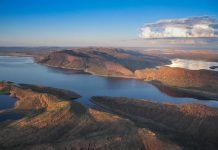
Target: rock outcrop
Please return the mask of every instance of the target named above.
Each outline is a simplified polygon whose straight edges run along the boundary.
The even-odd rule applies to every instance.
[[[110,112],[114,112],[127,117],[136,122],[138,122],[143,126],[148,126],[156,131],[158,129],[161,134],[164,130],[164,135],[170,135],[169,137],[174,140],[185,145],[193,148],[194,149],[216,149],[218,145],[218,127],[218,109],[209,107],[203,105],[195,104],[174,104],[156,103],[144,100],[131,99],[122,97],[92,97],[92,101],[97,104],[110,111]]]

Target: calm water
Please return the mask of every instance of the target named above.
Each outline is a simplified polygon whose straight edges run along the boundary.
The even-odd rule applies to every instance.
[[[89,99],[92,96],[123,96],[127,97],[136,98],[146,99],[159,102],[180,103],[199,103],[204,104],[215,107],[218,107],[218,102],[214,101],[201,101],[196,99],[190,98],[178,98],[172,97],[160,92],[158,89],[151,85],[139,80],[129,79],[111,78],[95,76],[90,75],[86,74],[74,74],[68,71],[57,69],[51,68],[41,65],[33,63],[32,58],[28,57],[0,57],[0,80],[5,80],[12,81],[16,83],[38,84],[42,85],[51,86],[64,89],[72,90],[78,93],[83,97],[77,100],[86,105],[92,105]]]
[[[14,106],[16,101],[15,99],[7,95],[0,95],[0,110],[10,108]]]
[[[12,120],[17,120],[22,118],[23,116],[23,115],[15,113],[0,113],[0,123],[1,121]]]
[[[197,70],[204,69],[209,70],[218,71],[218,68],[214,69],[210,69],[211,66],[218,66],[218,62],[207,62],[198,60],[194,60],[178,59],[173,59],[171,60],[172,62],[173,63],[167,66],[173,67],[177,67],[184,68],[192,70]]]
[[[13,98],[7,95],[0,95],[0,111],[4,109],[6,109],[14,107],[14,106],[16,102],[15,98]],[[23,117],[21,114],[13,113],[2,113],[1,111],[0,116],[0,123],[1,121],[10,120],[14,120],[19,119]]]

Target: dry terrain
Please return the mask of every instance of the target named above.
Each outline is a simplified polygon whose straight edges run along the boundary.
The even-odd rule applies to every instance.
[[[109,111],[126,117],[139,123],[143,127],[147,127],[158,132],[161,135],[179,143],[184,146],[186,146],[186,149],[199,149],[206,150],[204,149],[216,150],[218,146],[218,127],[218,108],[211,108],[203,105],[195,104],[175,104],[159,103],[149,102],[151,101],[133,99],[121,97],[92,97],[92,101],[98,105]]]
[[[158,87],[163,87],[163,85],[167,86],[181,92],[194,95],[201,97],[203,97],[209,99],[213,99],[218,100],[218,72],[206,70],[191,70],[180,68],[174,68],[168,67],[164,66],[166,67],[161,67],[158,69],[151,69],[137,70],[135,73],[136,77],[140,79],[144,79],[146,82],[150,82]]]
[[[179,149],[179,147],[168,142],[162,141],[152,132],[145,128],[138,128],[131,121],[109,113],[99,111],[89,108],[87,108],[76,102],[70,101],[66,98],[77,98],[80,96],[73,92],[60,90],[60,94],[56,89],[45,87],[29,85],[16,85],[6,82],[0,82],[0,89],[2,93],[9,94],[17,99],[16,106],[13,108],[0,112],[0,114],[6,111],[9,113],[12,112],[22,113],[25,115],[22,119],[5,121],[0,123],[0,150],[16,149],[21,150],[25,149],[40,150],[44,149],[55,150],[82,150],[95,149],[99,150],[103,149],[132,150],[158,150]],[[64,98],[59,97],[63,94]]]
[[[134,78],[134,71],[147,68],[152,68],[157,66],[169,64],[171,62],[167,59],[155,56],[146,55],[135,51],[129,51],[121,49],[111,48],[75,48],[71,49],[49,53],[46,57],[42,58],[36,58],[36,62],[48,65],[54,67],[69,69],[82,70],[89,73],[97,75],[107,76],[122,77],[129,77]]]

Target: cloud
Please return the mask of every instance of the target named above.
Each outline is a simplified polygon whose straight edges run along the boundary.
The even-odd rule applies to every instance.
[[[140,29],[140,38],[146,39],[165,38],[213,38],[218,37],[218,20],[214,18],[208,16],[204,16],[202,17],[197,17],[187,18],[177,19],[161,20],[157,22],[154,23],[146,24]]]

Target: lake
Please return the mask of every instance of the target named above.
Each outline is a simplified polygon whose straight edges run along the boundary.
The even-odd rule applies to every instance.
[[[218,66],[218,62],[207,62],[198,60],[194,60],[178,59],[173,59],[171,60],[172,64],[166,66],[175,67],[177,67],[184,68],[192,70],[198,70],[202,69],[209,70],[218,71],[218,68],[214,69],[209,68],[212,66]]]
[[[16,101],[15,98],[13,98],[8,95],[0,95],[0,110],[10,108],[14,106]]]
[[[178,104],[181,103],[198,103],[203,104],[214,107],[218,107],[218,102],[209,100],[199,100],[194,98],[172,97],[164,93],[160,92],[157,88],[152,85],[146,83],[141,80],[116,78],[95,76],[87,74],[71,73],[73,72],[61,69],[57,69],[34,63],[32,57],[18,57],[4,56],[0,56],[0,80],[13,81],[11,82],[20,83],[33,84],[49,86],[70,90],[74,91],[78,93],[82,96],[78,101],[86,106],[90,106],[94,105],[88,100],[92,96],[121,96],[133,98],[145,99],[157,102],[165,102]]]
[[[16,99],[12,97],[11,97],[8,95],[0,95],[0,111],[6,109],[8,109],[14,107],[15,103],[16,103]],[[23,117],[23,115],[15,113],[8,113],[0,112],[0,123],[1,121],[10,120],[15,120],[19,119]]]

